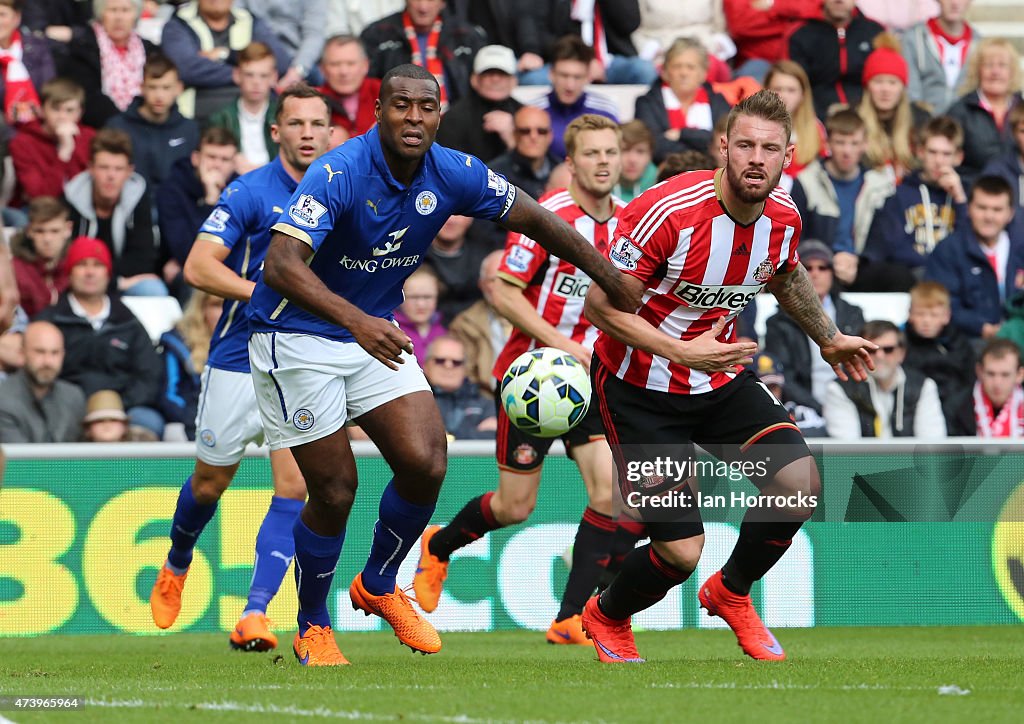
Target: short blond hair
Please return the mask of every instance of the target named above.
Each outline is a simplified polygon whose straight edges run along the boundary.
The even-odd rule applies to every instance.
[[[567,157],[571,157],[575,154],[578,135],[582,132],[609,129],[614,131],[621,147],[622,139],[622,131],[618,123],[605,116],[594,114],[584,114],[573,120],[567,127],[563,137]]]
[[[914,285],[909,292],[911,306],[917,305],[923,307],[943,306],[947,308],[951,307],[950,295],[945,286],[936,281],[922,281]]]
[[[241,66],[245,64],[256,62],[275,57],[273,52],[270,47],[263,43],[258,41],[254,41],[238,52],[236,66]]]
[[[691,37],[677,37],[670,45],[665,52],[663,64],[665,66],[669,65],[676,57],[687,51],[693,51],[697,53],[700,63],[705,70],[709,68],[710,58],[707,49],[698,39]]]

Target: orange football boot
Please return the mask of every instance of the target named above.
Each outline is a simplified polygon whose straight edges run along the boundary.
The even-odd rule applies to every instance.
[[[172,572],[165,564],[160,569],[151,592],[150,601],[153,620],[158,628],[166,629],[172,626],[180,612],[182,590],[189,571],[179,575]]]
[[[441,560],[429,551],[429,540],[442,528],[436,525],[427,527],[422,535],[420,560],[414,578],[413,587],[417,602],[423,611],[428,613],[433,612],[437,607],[439,600],[447,575],[449,563]]]
[[[261,612],[252,612],[242,618],[231,633],[229,639],[231,647],[237,650],[249,652],[263,652],[276,648],[278,643],[276,635],[269,630],[270,623],[265,614]]]
[[[396,586],[393,593],[375,596],[367,591],[363,585],[361,573],[355,577],[350,587],[350,596],[354,610],[362,610],[366,615],[375,614],[387,621],[400,641],[415,651],[425,654],[437,653],[441,648],[441,640],[433,626],[416,611],[409,596]]]
[[[293,653],[302,666],[334,666],[349,665],[350,663],[339,650],[330,626],[323,627],[311,625],[303,635],[296,634],[293,644]]]
[[[736,635],[738,644],[747,655],[759,660],[781,661],[786,659],[784,650],[771,632],[765,626],[756,611],[749,595],[743,596],[728,590],[723,583],[721,571],[714,573],[701,587],[698,596],[701,607],[706,608],[708,615],[722,617]]]
[[[592,640],[600,661],[604,663],[644,663],[637,650],[629,618],[623,621],[610,619],[601,612],[598,606],[598,597],[589,598],[582,615],[582,626],[588,637]]]
[[[571,644],[588,646],[592,643],[587,637],[582,625],[582,616],[578,614],[561,621],[553,621],[546,634],[546,641],[551,644]]]

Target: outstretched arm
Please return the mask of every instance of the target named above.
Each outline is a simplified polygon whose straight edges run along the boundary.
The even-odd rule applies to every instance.
[[[865,380],[869,369],[874,369],[871,353],[878,346],[861,338],[842,334],[824,310],[805,269],[799,263],[793,271],[777,275],[768,282],[767,289],[776,296],[780,307],[792,317],[809,337],[820,347],[822,356],[833,368],[840,379],[845,380],[851,377],[859,382]]]
[[[293,304],[331,323],[348,330],[368,353],[393,370],[403,362],[402,351],[412,353],[412,343],[407,335],[387,320],[369,315],[329,289],[307,265],[314,252],[308,244],[283,233],[275,232],[265,259],[263,277],[265,283]]]
[[[541,206],[527,194],[519,190],[512,208],[500,223],[507,229],[520,233],[536,241],[550,253],[573,264],[582,270],[598,285],[604,289],[613,305],[622,311],[631,313],[640,306],[640,294],[630,290],[624,282],[624,276],[583,237],[558,216]]]
[[[686,366],[706,372],[725,371],[734,371],[737,364],[743,365],[750,364],[757,349],[756,343],[722,343],[716,339],[726,327],[726,316],[720,317],[706,333],[686,342],[673,338],[656,328],[637,314],[623,312],[613,307],[601,288],[591,286],[586,297],[585,312],[588,319],[606,334],[632,347]],[[644,284],[637,278],[623,274],[630,293],[643,294]]]
[[[820,348],[830,343],[838,332],[838,328],[825,312],[806,271],[799,263],[793,271],[776,275],[767,285],[767,289],[775,295],[780,305],[815,342]]]

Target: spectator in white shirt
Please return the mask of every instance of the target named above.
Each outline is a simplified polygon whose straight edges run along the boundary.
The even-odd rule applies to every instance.
[[[972,0],[939,0],[939,14],[917,24],[907,30],[903,37],[902,50],[908,65],[909,77],[907,92],[911,100],[927,104],[935,114],[942,114],[958,97],[958,89],[964,82],[970,53],[975,49],[977,37],[975,30],[965,19]]]
[[[278,147],[272,138],[270,128],[273,123],[276,111],[276,99],[272,93],[278,79],[275,57],[269,47],[259,42],[253,42],[239,53],[238,65],[233,71],[233,78],[240,91],[239,99],[225,106],[211,116],[209,125],[228,129],[239,140],[240,148],[236,158],[236,172],[240,175],[266,164],[277,154]]]
[[[937,386],[934,381],[912,368],[902,366],[906,352],[906,342],[902,331],[889,321],[871,321],[864,325],[861,335],[878,346],[873,353],[875,366],[865,383],[835,380],[827,386],[824,407],[824,415],[830,438],[839,439],[914,437],[925,439],[943,439],[948,435]]]

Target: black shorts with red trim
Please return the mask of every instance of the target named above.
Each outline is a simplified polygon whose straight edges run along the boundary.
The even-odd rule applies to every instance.
[[[496,455],[499,468],[519,472],[530,472],[540,467],[555,438],[540,438],[524,432],[511,423],[500,401],[496,401],[497,414]],[[589,409],[580,422],[561,439],[571,459],[573,447],[605,438],[605,431],[596,400],[592,400]]]
[[[766,485],[784,466],[811,455],[803,436],[785,408],[751,371],[744,371],[724,386],[703,394],[689,395],[648,390],[618,379],[595,355],[593,366],[594,389],[615,463],[621,500],[626,501],[630,493],[640,492],[644,495],[658,495],[675,489],[693,497],[686,483],[687,475],[679,479],[657,475],[638,475],[644,462],[664,458],[680,461],[694,460],[694,442],[723,462],[757,462],[758,475],[747,476],[758,488]],[[675,540],[701,534],[703,530],[698,506],[675,509],[676,520],[666,520],[667,515],[660,515],[658,520],[645,519],[652,540]],[[772,445],[769,455],[758,452],[766,445]]]

